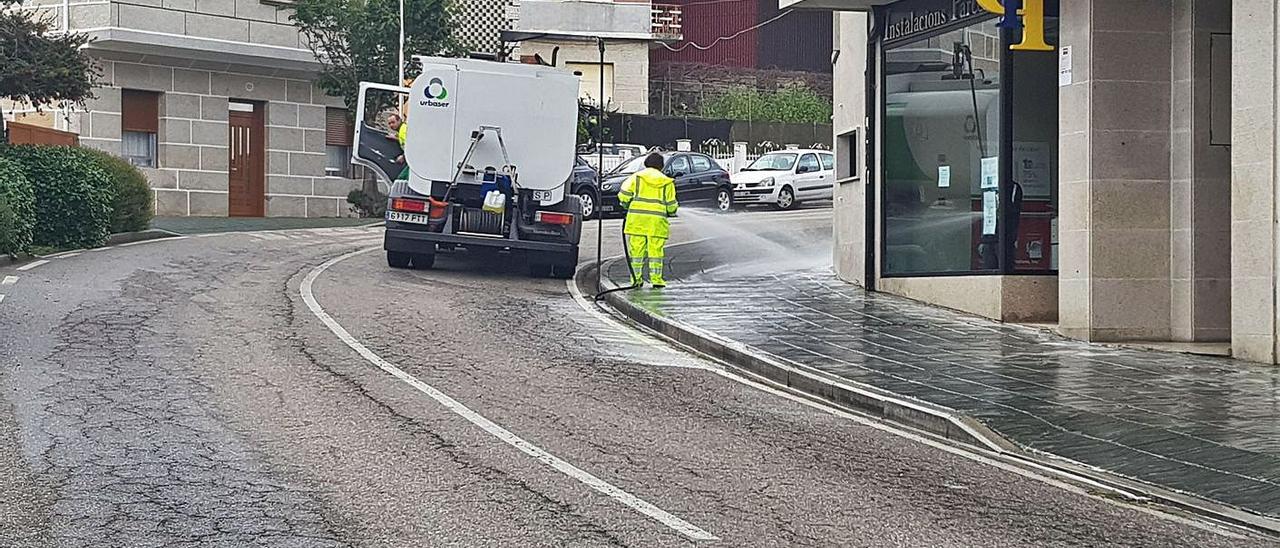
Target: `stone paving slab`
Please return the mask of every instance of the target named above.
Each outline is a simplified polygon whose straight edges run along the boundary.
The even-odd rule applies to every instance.
[[[1002,324],[884,294],[866,292],[835,279],[827,269],[812,269],[749,275],[750,268],[717,271],[714,266],[723,251],[690,245],[669,250],[668,289],[632,291],[627,298],[645,309],[750,346],[765,353],[952,410],[977,419],[1015,443],[1126,477],[1219,502],[1272,518],[1280,518],[1280,369],[1230,359],[1091,345],[1032,328]],[[626,264],[613,263],[607,273],[616,283],[627,280]]]

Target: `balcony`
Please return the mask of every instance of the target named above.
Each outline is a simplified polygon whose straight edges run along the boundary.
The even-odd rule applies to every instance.
[[[635,40],[679,40],[681,36],[681,10],[679,6],[641,2],[616,2],[592,0],[525,0],[519,3],[519,12],[515,27],[519,34],[527,39],[540,34],[559,37],[601,38]]]

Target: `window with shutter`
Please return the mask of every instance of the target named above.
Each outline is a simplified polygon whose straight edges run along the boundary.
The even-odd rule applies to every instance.
[[[325,134],[327,159],[326,174],[335,177],[351,177],[351,145],[353,137],[353,128],[345,109],[329,108],[326,111],[326,123]]]
[[[326,112],[326,144],[330,145],[347,146],[351,145],[353,129],[349,120],[346,109],[328,108]]]
[[[121,101],[122,156],[132,164],[141,167],[157,167],[157,138],[159,123],[159,93],[135,90],[121,90]]]

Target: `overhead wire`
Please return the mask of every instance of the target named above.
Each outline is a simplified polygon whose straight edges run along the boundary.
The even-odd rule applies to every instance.
[[[707,45],[703,46],[691,41],[687,42],[679,47],[674,47],[661,42],[661,45],[667,49],[674,52],[679,52],[690,47],[703,51],[709,50],[720,42],[734,39],[748,32],[755,30],[780,19],[791,13],[794,10],[788,9],[769,19],[757,24],[738,31],[728,36],[719,37]]]

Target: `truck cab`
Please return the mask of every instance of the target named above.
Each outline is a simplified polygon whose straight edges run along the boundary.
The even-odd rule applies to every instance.
[[[389,267],[432,268],[437,250],[499,251],[524,255],[533,276],[571,277],[577,265],[582,219],[580,200],[567,187],[575,164],[578,78],[566,70],[543,66],[468,59],[416,57],[423,70],[409,88],[362,82],[352,162],[369,167],[389,185],[384,244]],[[403,149],[381,124],[382,115],[365,119],[373,92],[394,94],[392,105],[404,101],[408,128]]]

